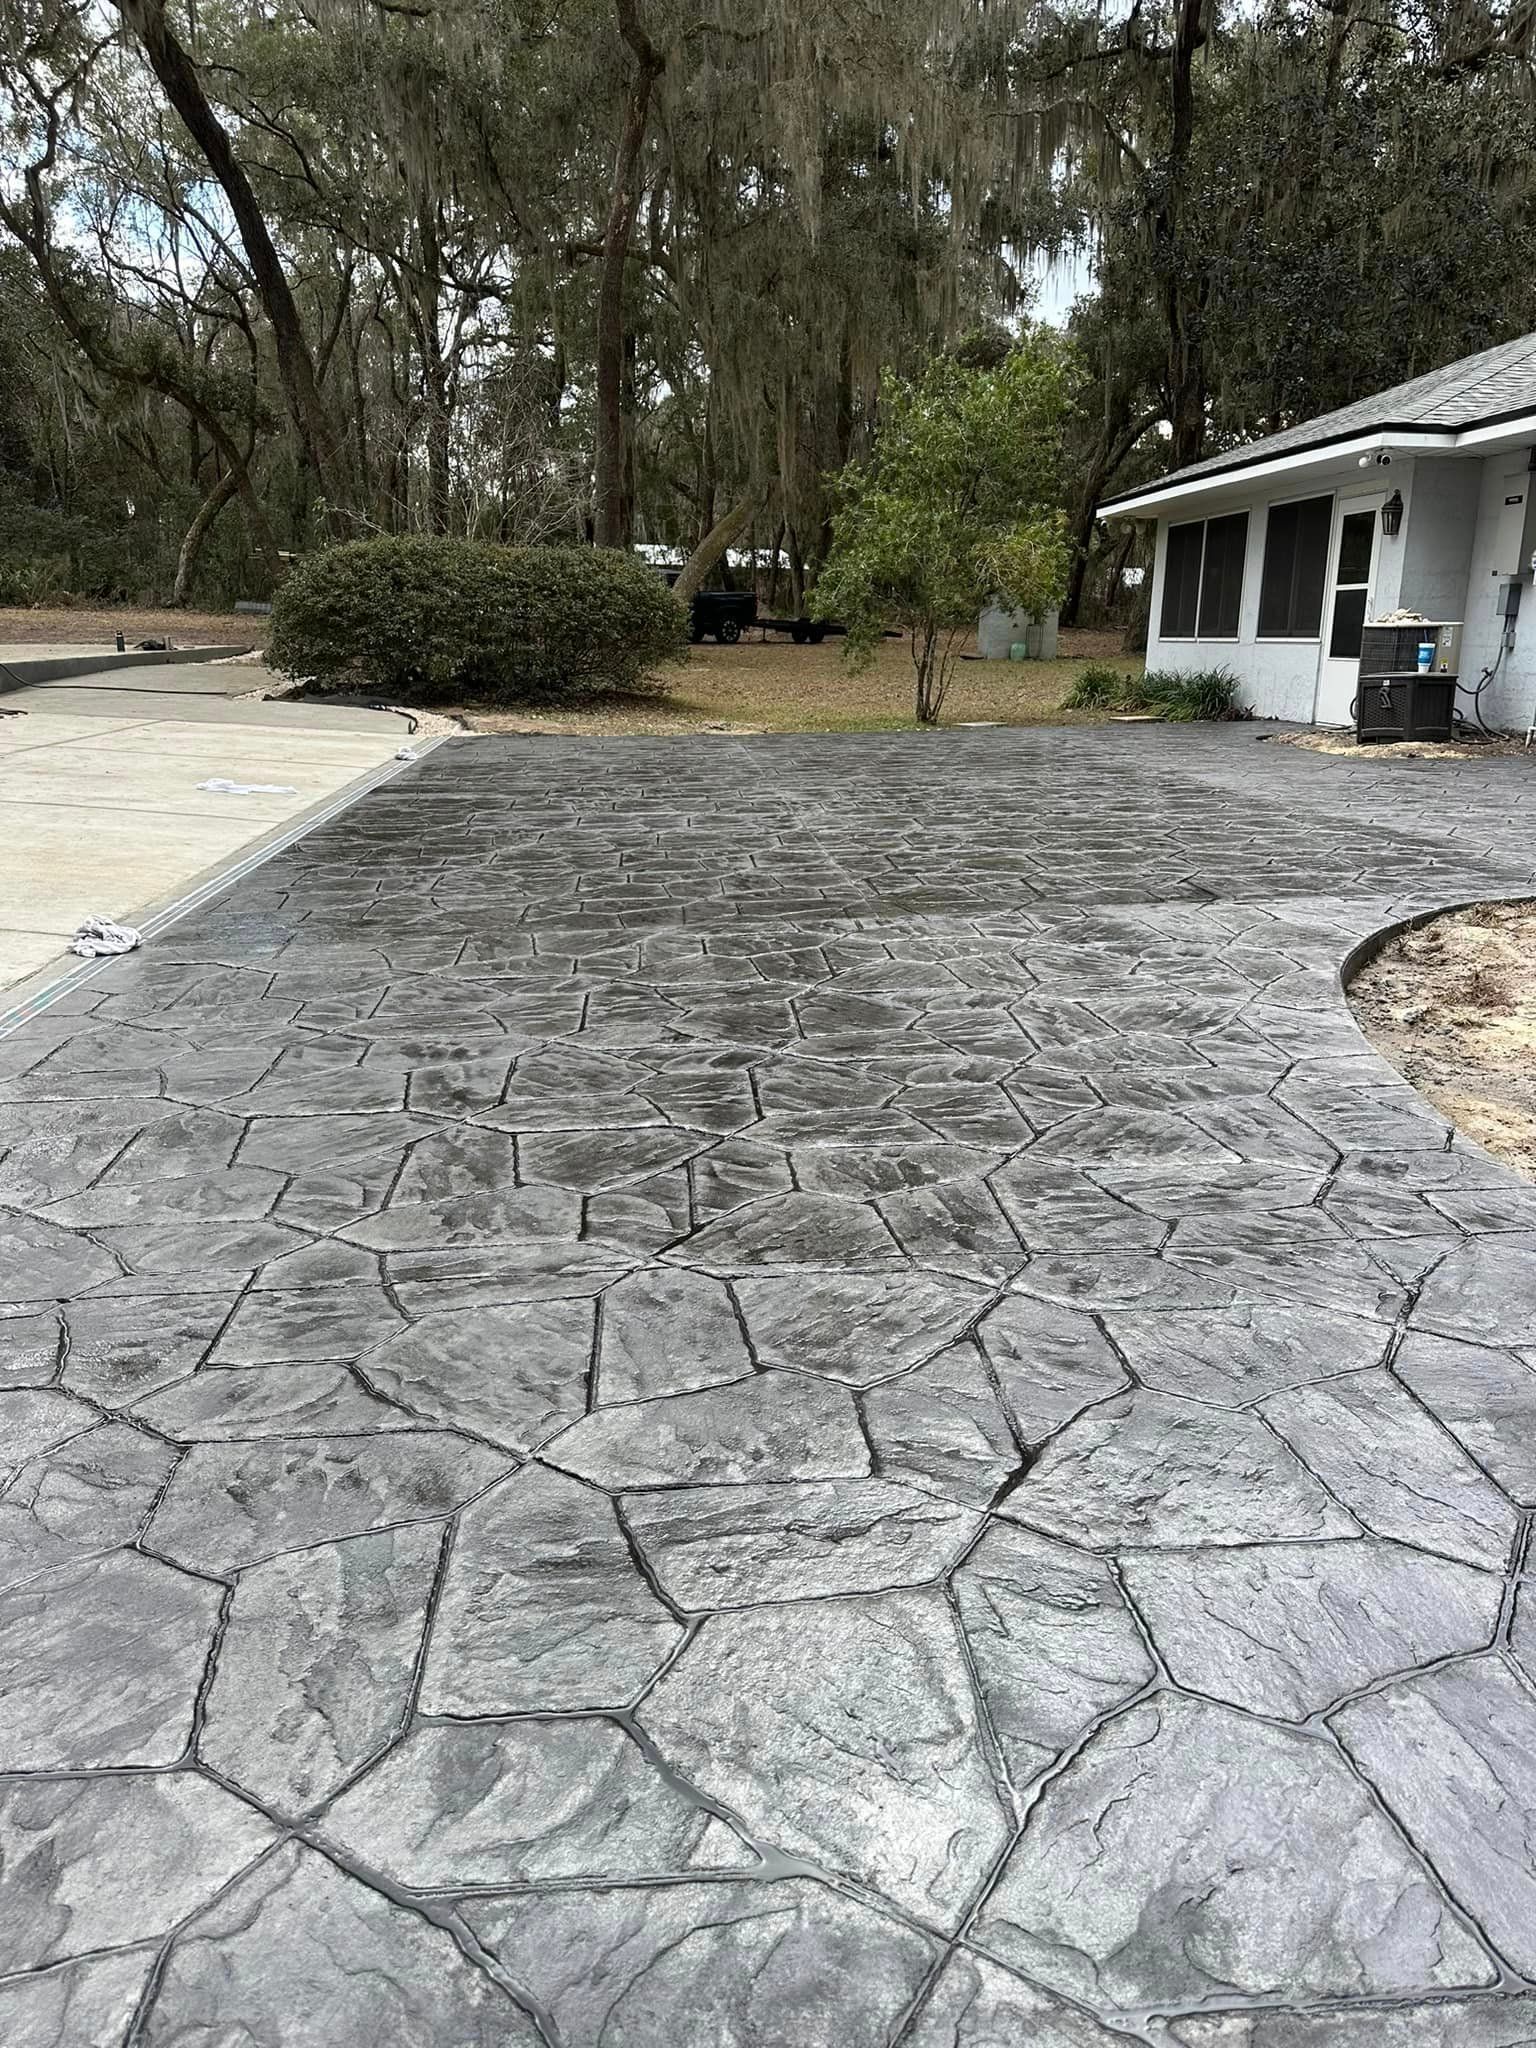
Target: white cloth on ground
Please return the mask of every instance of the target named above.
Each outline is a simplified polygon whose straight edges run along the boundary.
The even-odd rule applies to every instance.
[[[69,952],[85,957],[93,957],[122,954],[138,948],[143,943],[141,931],[104,917],[93,916],[83,919],[70,943]]]
[[[254,785],[240,784],[226,778],[211,778],[197,784],[198,789],[215,793],[239,795],[262,794],[299,795],[298,790],[292,786],[280,785]]]

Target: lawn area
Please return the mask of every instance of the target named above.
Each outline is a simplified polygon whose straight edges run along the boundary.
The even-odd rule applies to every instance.
[[[736,646],[695,646],[689,664],[676,672],[667,698],[603,702],[580,710],[499,711],[470,704],[454,708],[477,731],[663,734],[703,730],[805,732],[912,729],[913,670],[905,641],[886,640],[868,670],[849,670],[838,639],[807,647],[751,634]],[[1103,712],[1061,712],[1059,704],[1088,660],[1110,661],[1134,671],[1142,659],[1120,653],[1120,634],[1088,631],[1061,635],[1066,653],[1053,662],[961,661],[944,707],[943,723],[1096,724],[1104,721]]]
[[[469,703],[441,706],[476,731],[593,733],[654,735],[704,730],[823,732],[912,728],[913,673],[905,640],[885,640],[869,670],[849,670],[840,638],[802,647],[778,636],[763,639],[754,631],[735,647],[707,643],[693,648],[687,665],[670,673],[668,697],[601,700],[571,711],[540,707],[506,711]],[[1104,722],[1103,711],[1063,712],[1058,707],[1087,661],[1107,661],[1134,672],[1142,658],[1123,654],[1119,631],[1063,631],[1061,657],[1052,662],[960,662],[943,713],[943,723],[1095,724]],[[53,641],[109,642],[118,629],[132,642],[147,636],[167,636],[178,644],[265,641],[268,621],[262,616],[137,609],[0,609],[0,644]]]
[[[265,642],[269,620],[263,615],[147,607],[81,606],[0,607],[0,645],[36,645],[54,642],[110,645],[119,630],[130,645],[146,637],[168,638],[179,647],[232,644],[259,645]]]

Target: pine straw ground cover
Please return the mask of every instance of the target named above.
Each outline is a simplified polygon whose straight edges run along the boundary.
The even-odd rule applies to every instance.
[[[1536,903],[1488,904],[1444,915],[1390,942],[1350,985],[1348,996],[1362,1029],[1388,1060],[1468,1136],[1518,1171],[1536,1179]]]

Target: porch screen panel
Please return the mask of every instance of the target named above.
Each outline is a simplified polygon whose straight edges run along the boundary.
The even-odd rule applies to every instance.
[[[1212,520],[1207,523],[1199,607],[1199,636],[1203,638],[1236,638],[1238,633],[1248,524],[1247,512]]]
[[[1261,637],[1312,639],[1320,637],[1332,516],[1332,497],[1327,496],[1269,507],[1260,595],[1258,632]]]
[[[1163,638],[1194,638],[1197,631],[1204,522],[1171,525],[1167,536],[1160,632]]]

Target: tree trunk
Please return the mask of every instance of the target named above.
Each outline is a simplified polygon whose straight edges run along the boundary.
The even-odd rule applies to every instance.
[[[806,595],[805,582],[805,565],[797,534],[792,526],[787,531],[787,550],[789,563],[792,613],[796,617],[804,616]]]
[[[355,446],[354,457],[362,491],[361,502],[368,503],[372,465],[368,433],[367,410],[361,363],[362,333],[352,329],[347,338],[348,379],[351,401],[351,429]],[[381,492],[374,500],[374,519],[382,530],[389,526],[387,501]]]
[[[330,422],[321,401],[315,367],[293,294],[253,189],[203,89],[197,68],[169,27],[164,0],[114,0],[120,14],[139,41],[166,96],[209,165],[231,208],[274,339],[280,379],[298,438],[333,513],[340,511],[341,467]]]
[[[1104,591],[1104,614],[1107,620],[1113,616],[1120,599],[1125,572],[1136,544],[1137,534],[1135,526],[1126,521],[1126,527],[1112,556]]]
[[[252,543],[258,553],[265,558],[268,577],[274,585],[280,572],[279,553],[264,503],[251,481],[248,466],[242,465],[236,473],[236,487],[244,509]]]
[[[637,412],[637,375],[638,341],[633,331],[625,331],[623,338],[623,369],[621,383],[620,422],[622,470],[622,493],[620,511],[621,545],[628,547],[634,537],[637,496],[637,459],[633,425]]]
[[[431,531],[437,534],[448,534],[452,526],[450,470],[450,415],[446,392],[437,380],[438,364],[428,364],[428,415],[426,441],[428,484],[428,518]]]
[[[714,525],[692,553],[673,587],[673,594],[682,604],[688,604],[703,585],[710,570],[750,523],[755,509],[755,496],[749,493],[732,506]]]
[[[777,612],[781,572],[781,560],[785,531],[785,523],[781,519],[776,529],[772,548],[768,597],[769,612]]]
[[[451,411],[449,369],[443,355],[441,329],[441,244],[436,221],[425,204],[417,210],[421,256],[420,281],[413,285],[426,405],[427,515],[429,529],[435,534],[448,534],[452,525],[450,469]]]
[[[170,602],[179,609],[187,604],[191,579],[204,542],[218,516],[240,491],[240,474],[233,470],[226,470],[204,498],[187,530],[180,549]]]
[[[921,630],[914,628],[912,634],[912,656],[916,672],[915,715],[918,722],[925,725],[937,723],[942,694],[937,689],[937,654],[938,628],[930,623]]]
[[[1165,189],[1154,223],[1168,341],[1167,380],[1171,467],[1180,468],[1199,459],[1204,442],[1206,386],[1200,296],[1196,281],[1185,275],[1184,219],[1194,128],[1194,59],[1208,37],[1203,20],[1204,0],[1178,0],[1171,58],[1171,125]]]
[[[1073,555],[1066,588],[1058,615],[1059,627],[1075,627],[1078,623],[1087,569],[1088,555],[1096,515],[1094,503],[1085,493],[1074,520],[1072,534]]]
[[[715,505],[717,493],[717,479],[712,426],[709,415],[710,403],[706,400],[706,411],[700,456],[696,469],[696,502],[697,518],[695,546],[702,546],[715,523]]]
[[[1091,460],[1073,517],[1071,535],[1074,551],[1067,589],[1059,613],[1060,626],[1075,626],[1078,622],[1098,504],[1110,482],[1139,440],[1159,415],[1154,412],[1130,421],[1121,416],[1118,425],[1108,423]]]
[[[647,130],[653,88],[665,65],[665,57],[654,48],[640,20],[636,0],[616,0],[618,28],[634,57],[634,69],[616,158],[603,243],[596,329],[595,536],[599,547],[627,546],[625,511],[625,427],[623,402],[625,273],[640,201],[639,164]]]

